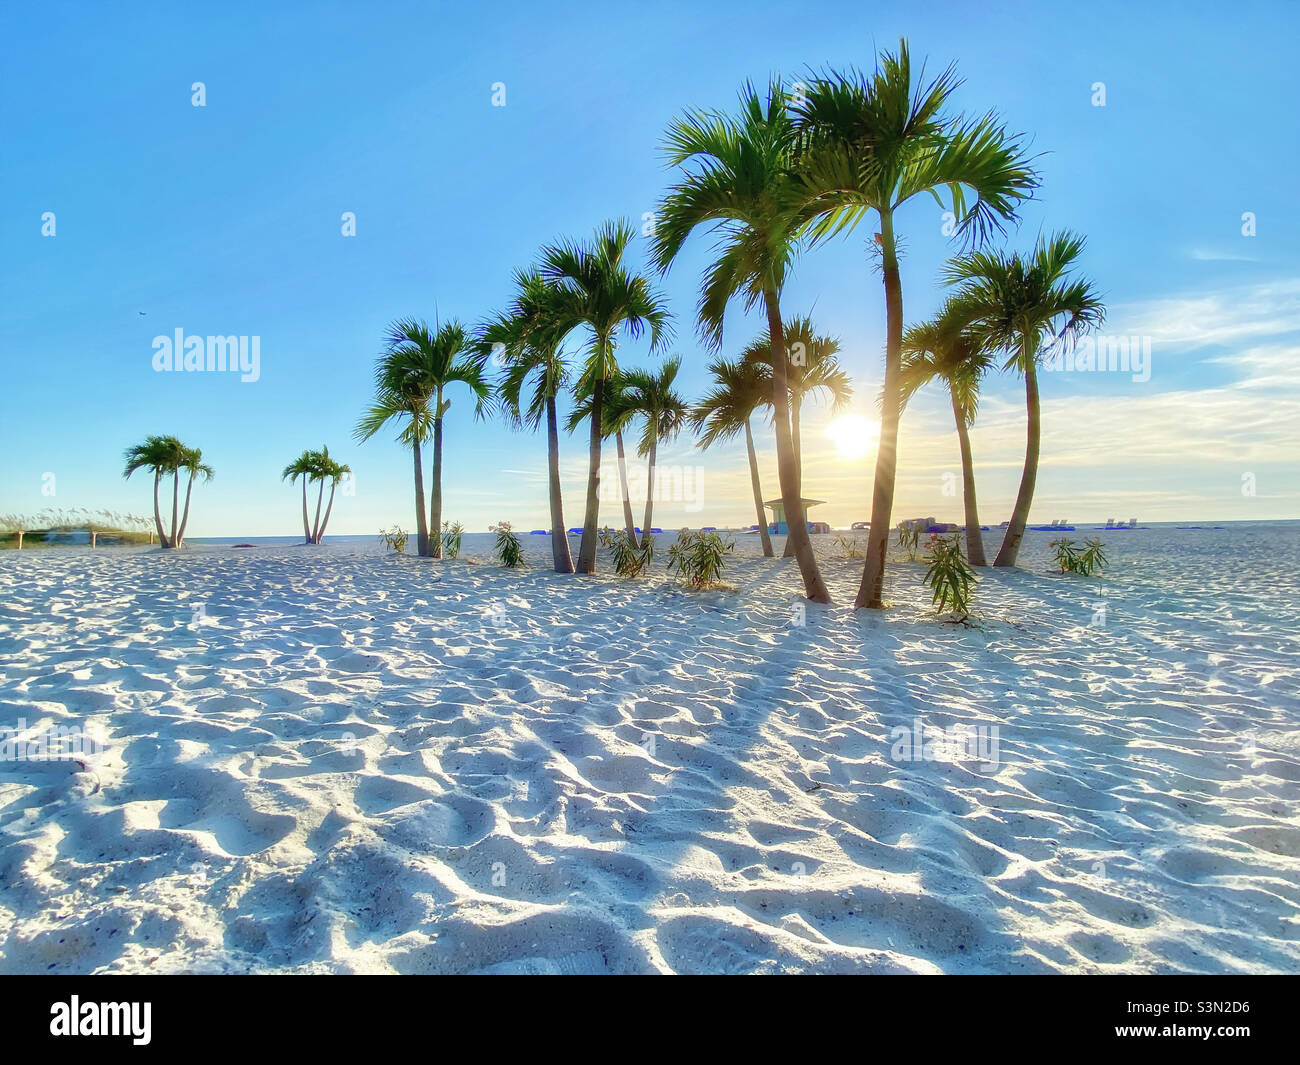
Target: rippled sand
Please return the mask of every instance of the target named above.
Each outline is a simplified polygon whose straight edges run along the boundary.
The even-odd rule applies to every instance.
[[[1294,530],[1278,561],[1277,541],[1239,542],[1230,561],[1188,532],[1178,567],[1158,548],[1173,532],[1114,537],[1112,576],[1092,581],[1047,575],[1039,541],[1019,572],[986,572],[979,593],[984,627],[964,630],[927,617],[916,564],[890,569],[890,613],[851,614],[860,562],[826,559],[836,608],[809,606],[799,626],[793,563],[742,557],[727,574],[739,591],[687,594],[666,580],[573,579],[548,573],[536,537],[526,572],[333,549],[196,547],[178,556],[143,550],[45,550],[0,555],[0,726],[94,725],[108,741],[98,760],[0,763],[0,971],[753,972],[1263,972],[1300,970],[1300,588],[1269,602],[1252,576],[1262,564],[1296,568]],[[996,764],[956,756],[900,761],[892,729],[997,728]]]

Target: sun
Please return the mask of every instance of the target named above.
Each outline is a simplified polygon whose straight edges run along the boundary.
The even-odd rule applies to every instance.
[[[846,414],[835,419],[825,428],[824,435],[834,443],[838,456],[844,459],[861,459],[871,453],[875,448],[879,438],[880,426],[877,421],[854,414]]]

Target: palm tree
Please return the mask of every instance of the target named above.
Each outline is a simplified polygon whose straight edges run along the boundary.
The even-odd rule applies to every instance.
[[[1041,412],[1037,380],[1037,364],[1045,344],[1069,348],[1082,333],[1103,323],[1106,309],[1091,282],[1068,278],[1085,246],[1082,237],[1065,232],[1037,241],[1031,255],[973,252],[953,260],[947,272],[948,282],[961,285],[957,296],[969,309],[972,333],[983,346],[1009,353],[1004,369],[1016,368],[1025,378],[1027,415],[1027,450],[1021,482],[1008,528],[993,565],[1000,567],[1015,566],[1036,484],[1041,432]]]
[[[989,114],[975,119],[949,118],[942,112],[960,83],[952,66],[926,84],[923,70],[914,83],[907,43],[901,40],[897,54],[884,53],[871,77],[831,73],[813,80],[792,104],[799,123],[799,169],[823,213],[811,232],[816,240],[852,227],[873,211],[881,226],[875,238],[883,277],[887,317],[886,355],[879,444],[874,477],[872,520],[863,577],[854,607],[882,608],[883,578],[896,478],[903,320],[895,215],[912,198],[925,194],[940,201],[946,192],[962,233],[976,242],[1014,218],[1018,204],[1032,193],[1039,180],[1023,154],[1021,143]]]
[[[697,314],[701,335],[713,350],[720,345],[726,306],[738,296],[747,310],[761,303],[766,313],[772,353],[772,387],[778,470],[782,496],[788,516],[802,515],[801,488],[790,428],[787,358],[780,304],[782,290],[810,215],[806,187],[795,170],[796,129],[789,110],[790,98],[774,80],[764,97],[749,83],[741,91],[739,115],[694,110],[673,121],[665,135],[669,165],[682,167],[680,177],[657,210],[653,254],[661,270],[666,272],[696,227],[706,227],[718,237],[720,252],[704,281]],[[790,535],[808,599],[829,604],[830,598],[816,562],[805,522],[792,520]]]
[[[783,326],[787,349],[787,382],[790,395],[790,423],[795,465],[797,470],[800,492],[802,497],[801,412],[805,397],[824,392],[830,398],[832,412],[837,413],[844,409],[852,399],[853,391],[849,376],[840,366],[836,357],[839,350],[838,341],[829,337],[816,335],[810,317],[804,316],[788,320]],[[770,339],[761,336],[741,354],[744,359],[772,365]],[[787,537],[784,556],[793,556],[793,538]]]
[[[386,337],[386,348],[376,367],[376,400],[360,421],[355,431],[358,440],[367,440],[390,420],[406,419],[406,425],[398,438],[412,447],[415,470],[417,517],[417,549],[420,556],[441,558],[441,481],[443,420],[450,405],[443,392],[451,383],[466,383],[476,398],[476,416],[481,417],[492,393],[484,371],[484,361],[458,321],[448,322],[432,332],[424,322],[406,318],[392,323]],[[429,515],[425,516],[421,445],[432,434],[434,446],[433,477]]]
[[[591,395],[588,485],[584,521],[577,568],[582,573],[595,573],[599,503],[600,458],[605,420],[603,409],[606,383],[618,368],[615,353],[618,336],[624,332],[635,339],[648,329],[651,351],[666,337],[669,315],[663,298],[643,276],[630,273],[623,260],[634,233],[626,221],[604,223],[589,245],[565,241],[543,248],[540,269],[543,278],[555,289],[554,307],[560,320],[569,326],[565,334],[580,326],[590,332],[590,349],[578,382],[578,390]]]
[[[331,492],[323,520],[319,521],[312,534],[312,543],[321,544],[331,514],[336,488],[343,478],[352,472],[349,465],[339,463],[330,456],[326,445],[318,455],[319,468],[319,476],[322,481],[322,489],[325,479],[330,481]]]
[[[647,493],[642,538],[642,546],[649,543],[655,485],[657,450],[660,442],[671,442],[679,433],[687,421],[688,413],[686,403],[672,386],[681,367],[681,356],[672,356],[666,360],[657,371],[632,370],[624,374],[631,412],[644,420],[642,435],[638,445],[638,455],[648,458]]]
[[[773,557],[773,550],[764,507],[759,473],[750,420],[758,408],[770,404],[772,395],[770,366],[750,360],[731,361],[717,359],[708,366],[717,386],[693,407],[690,417],[699,437],[698,446],[705,450],[716,442],[732,438],[740,432],[744,432],[757,520],[764,556]]]
[[[304,543],[311,543],[313,539],[312,530],[308,516],[307,493],[308,482],[315,478],[316,465],[316,453],[305,449],[296,460],[285,467],[282,473],[282,480],[288,480],[292,483],[302,479],[302,517],[304,528]]]
[[[175,436],[150,435],[143,443],[128,448],[124,455],[125,461],[124,478],[129,479],[133,473],[142,468],[148,469],[154,473],[153,497],[154,501],[154,522],[161,547],[168,548],[175,546],[164,530],[159,506],[159,488],[163,476],[168,473],[174,473],[179,467],[184,447]],[[175,528],[173,518],[173,533]]]
[[[560,352],[560,330],[563,323],[556,315],[554,293],[535,270],[515,273],[516,297],[507,311],[481,326],[478,332],[480,352],[489,353],[498,343],[504,347],[505,369],[497,389],[507,418],[513,426],[535,430],[546,417],[551,540],[555,573],[572,573],[574,569],[564,521],[560,475],[557,398],[568,381],[568,370]],[[535,385],[526,406],[523,399],[524,387],[535,378]]]
[[[178,531],[174,530],[173,538],[175,546],[182,546],[188,521],[192,489],[196,476],[205,481],[210,481],[214,475],[213,467],[203,462],[201,450],[196,448],[184,448],[181,462],[173,473],[175,477],[181,468],[188,471],[188,477],[183,516]]]
[[[928,321],[913,325],[904,334],[902,342],[903,361],[900,373],[900,409],[904,408],[916,391],[932,381],[941,380],[948,391],[956,426],[963,474],[963,497],[968,559],[973,566],[987,566],[978,513],[969,429],[977,413],[980,381],[993,363],[991,350],[978,342],[969,329],[970,310],[959,300],[949,300],[939,315]]]

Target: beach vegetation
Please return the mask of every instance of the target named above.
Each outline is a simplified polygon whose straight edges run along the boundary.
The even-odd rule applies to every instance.
[[[518,535],[514,533],[510,522],[501,522],[489,527],[489,532],[495,532],[495,550],[497,558],[501,565],[508,568],[516,568],[524,566],[523,550]]]
[[[1100,538],[1091,538],[1080,543],[1068,538],[1050,540],[1049,547],[1053,550],[1055,563],[1060,573],[1070,573],[1086,576],[1099,575],[1109,561]]]
[[[976,582],[975,574],[962,553],[959,533],[954,533],[947,536],[932,536],[926,545],[928,566],[922,582],[932,592],[932,603],[939,614],[952,613],[955,621],[964,622],[968,620]]]
[[[727,555],[733,551],[735,543],[730,537],[724,538],[715,531],[703,531],[682,529],[677,541],[669,547],[668,570],[674,571],[693,589],[702,589],[719,584]]]
[[[464,527],[462,523],[444,521],[441,532],[443,549],[446,558],[456,559],[459,555],[464,531]]]
[[[628,537],[624,530],[614,530],[607,527],[600,532],[600,545],[609,551],[613,560],[616,573],[622,577],[634,578],[646,572],[649,565],[653,558],[653,537],[646,534],[639,543]]]
[[[378,535],[381,543],[389,550],[399,553],[403,553],[408,541],[408,534],[397,525],[388,530],[381,530]]]

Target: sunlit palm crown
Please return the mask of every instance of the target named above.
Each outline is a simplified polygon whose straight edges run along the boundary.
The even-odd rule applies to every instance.
[[[128,448],[124,455],[125,462],[124,477],[129,478],[137,469],[146,468],[155,472],[173,473],[187,464],[187,448],[177,437],[164,435],[153,435],[146,438],[145,443]]]
[[[938,315],[908,328],[903,335],[902,348],[903,361],[900,382],[902,401],[905,405],[920,388],[936,380],[942,380],[950,390],[967,425],[972,423],[977,412],[980,379],[993,365],[993,349],[971,332],[971,321],[975,312],[968,302],[956,297],[948,300]]]
[[[690,418],[699,436],[698,445],[705,449],[716,442],[729,439],[742,432],[747,421],[760,407],[772,405],[771,369],[767,363],[743,359],[731,360],[717,359],[708,366],[716,385],[691,409]]]
[[[1037,358],[1045,341],[1070,344],[1085,330],[1099,326],[1105,319],[1104,305],[1090,281],[1068,278],[1085,246],[1083,238],[1065,231],[1038,241],[1029,256],[1000,252],[972,252],[952,260],[946,272],[946,281],[959,285],[958,297],[971,323],[970,331],[983,345],[1009,353],[1005,368],[1015,366],[1023,372],[1026,358]]]
[[[720,345],[725,308],[733,296],[742,296],[746,310],[754,305],[768,287],[779,292],[797,251],[799,234],[813,216],[808,190],[793,166],[797,130],[789,108],[789,97],[776,80],[762,94],[748,82],[741,93],[738,115],[718,111],[693,110],[669,124],[664,146],[670,166],[682,167],[680,178],[657,209],[652,256],[661,270],[667,269],[695,228],[703,225],[713,232],[719,254],[704,281],[697,312],[701,335],[712,346]]]
[[[786,368],[788,388],[793,397],[824,391],[828,394],[834,411],[841,411],[852,400],[853,390],[850,377],[840,366],[836,357],[840,349],[838,339],[816,334],[810,316],[801,316],[788,320],[782,325],[787,352],[802,351],[802,359],[787,358]],[[770,335],[760,334],[742,353],[742,359],[772,366]]]
[[[627,395],[626,404],[635,416],[643,418],[643,429],[638,444],[638,454],[647,455],[654,440],[666,441],[675,438],[687,421],[688,409],[685,401],[673,386],[681,365],[681,356],[672,356],[664,361],[657,371],[629,370],[623,376]]]
[[[922,67],[914,79],[907,44],[901,41],[897,53],[884,52],[870,77],[859,72],[811,74],[792,96],[791,105],[798,126],[797,165],[807,194],[815,198],[820,217],[812,231],[819,238],[852,226],[869,211],[892,211],[919,193],[929,192],[942,204],[939,190],[947,190],[961,230],[973,239],[982,240],[1014,218],[1018,204],[1038,187],[1038,177],[1025,158],[1021,138],[1008,132],[991,114],[971,119],[945,115],[945,108],[960,82],[951,66],[929,82]]]
[[[539,274],[550,290],[544,298],[554,318],[560,339],[583,325],[591,332],[589,353],[583,369],[583,379],[608,378],[616,370],[615,345],[619,332],[636,339],[648,331],[653,351],[668,335],[669,314],[665,298],[644,277],[631,273],[623,260],[634,233],[625,220],[602,224],[591,242],[563,241],[543,248]]]
[[[505,415],[517,427],[537,428],[545,412],[547,399],[557,398],[567,382],[569,374],[559,347],[565,333],[571,331],[575,323],[565,316],[561,303],[561,294],[535,270],[516,271],[514,279],[516,295],[508,309],[480,325],[475,333],[476,351],[485,358],[500,351],[504,364],[498,384],[498,392]],[[537,384],[525,406],[523,397],[526,385],[534,377]]]

